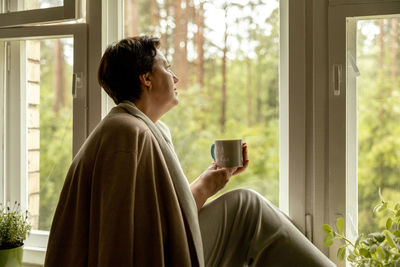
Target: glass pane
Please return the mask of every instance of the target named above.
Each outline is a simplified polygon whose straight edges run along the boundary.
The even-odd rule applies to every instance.
[[[373,214],[372,210],[379,202],[378,191],[380,187],[384,198],[392,205],[400,200],[400,122],[400,39],[400,18],[395,18],[367,20],[358,21],[357,28],[357,64],[361,74],[358,78],[357,85],[358,155],[358,166],[359,232],[375,232],[379,229],[384,229],[386,222],[383,218],[383,213]]]
[[[34,40],[26,41],[27,92],[27,102],[28,106],[27,123],[28,140],[27,144],[28,154],[28,205],[30,217],[34,229],[49,230],[60,193],[65,177],[72,160],[72,99],[71,95],[73,56],[73,38],[61,38],[59,39]]]
[[[57,7],[65,5],[64,4],[64,0],[7,0],[9,1],[4,1],[4,10],[5,8],[4,14],[7,10],[10,12],[22,11],[29,10],[45,8]]]
[[[162,0],[157,1],[133,0],[124,0],[124,37],[142,34],[150,34],[161,37],[161,50],[170,62],[174,71],[181,81],[177,84],[180,100],[179,105],[173,109],[162,119],[170,127],[176,151],[189,182],[198,177],[211,164],[210,147],[216,138],[243,138],[248,145],[250,165],[247,171],[231,180],[223,191],[241,187],[253,188],[277,205],[279,197],[279,100],[278,70],[279,58],[279,2],[275,0],[230,1]]]

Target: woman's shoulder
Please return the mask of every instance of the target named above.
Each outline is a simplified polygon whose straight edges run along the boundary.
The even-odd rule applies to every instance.
[[[128,113],[122,108],[114,107],[106,117],[105,116],[102,122],[102,126],[103,130],[118,131],[124,131],[136,133],[145,133],[150,130],[144,121]]]

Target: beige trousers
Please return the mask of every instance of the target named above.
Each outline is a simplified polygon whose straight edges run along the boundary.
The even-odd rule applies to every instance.
[[[215,200],[205,205],[199,212],[199,218],[204,250],[205,262],[207,267],[220,267],[253,266],[257,267],[272,266],[303,266],[307,267],[316,266],[336,266],[322,253],[290,222],[288,218],[271,203],[255,191],[243,189],[227,192]]]

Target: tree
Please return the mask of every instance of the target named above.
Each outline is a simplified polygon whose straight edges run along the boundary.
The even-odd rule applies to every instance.
[[[387,23],[392,20],[369,21],[360,22],[361,27],[377,27],[380,31],[374,36],[363,36],[363,31],[358,32],[358,65],[362,74],[358,81],[358,159],[359,207],[359,230],[364,232],[386,227],[382,216],[372,217],[371,208],[379,201],[377,193],[380,187],[385,199],[394,200],[400,197],[400,191],[398,185],[398,180],[400,176],[400,143],[398,139],[400,132],[400,127],[398,123],[400,103],[399,96],[400,92],[397,77],[393,77],[393,54],[398,52],[393,50],[396,41],[394,37],[397,30],[394,26]],[[371,43],[371,39],[377,41]],[[380,67],[375,69],[376,64]]]
[[[227,42],[228,38],[228,21],[227,23],[228,10],[229,6],[226,2],[223,7],[225,17],[224,21],[225,25],[224,32],[223,53],[222,60],[222,70],[221,68],[222,74],[221,96],[221,117],[220,121],[221,133],[225,133],[226,115],[226,106],[227,102],[226,95],[226,82],[227,84],[226,77],[226,70],[228,46]]]
[[[53,88],[55,91],[55,97],[53,103],[53,111],[57,114],[59,110],[66,105],[66,94],[64,78],[65,75],[64,70],[64,55],[63,46],[59,38],[55,40],[54,51],[54,77]]]
[[[72,67],[66,63],[64,53],[58,54],[58,60],[54,54],[70,45],[62,39],[56,39],[54,40],[45,40],[41,41],[41,67],[40,102],[40,187],[39,230],[49,230],[62,186],[70,164],[72,160],[72,112],[71,97],[69,93],[72,83]],[[64,105],[59,105],[57,113],[53,108],[58,92],[64,96]],[[63,68],[62,77],[57,77],[61,72],[55,70]],[[55,90],[53,85],[62,83],[64,83]],[[54,65],[59,64],[63,65],[62,67]],[[62,48],[57,47],[59,44]]]
[[[195,11],[195,23],[197,27],[196,37],[197,57],[197,82],[201,88],[203,87],[204,73],[204,2],[200,1],[198,8]]]
[[[124,25],[124,35],[127,36],[134,36],[138,35],[138,5],[137,0],[124,0],[124,17],[126,21]]]

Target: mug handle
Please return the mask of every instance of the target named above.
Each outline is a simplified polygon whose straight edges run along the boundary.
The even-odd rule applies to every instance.
[[[212,144],[211,147],[211,155],[214,161],[216,160],[215,155],[215,144]]]

